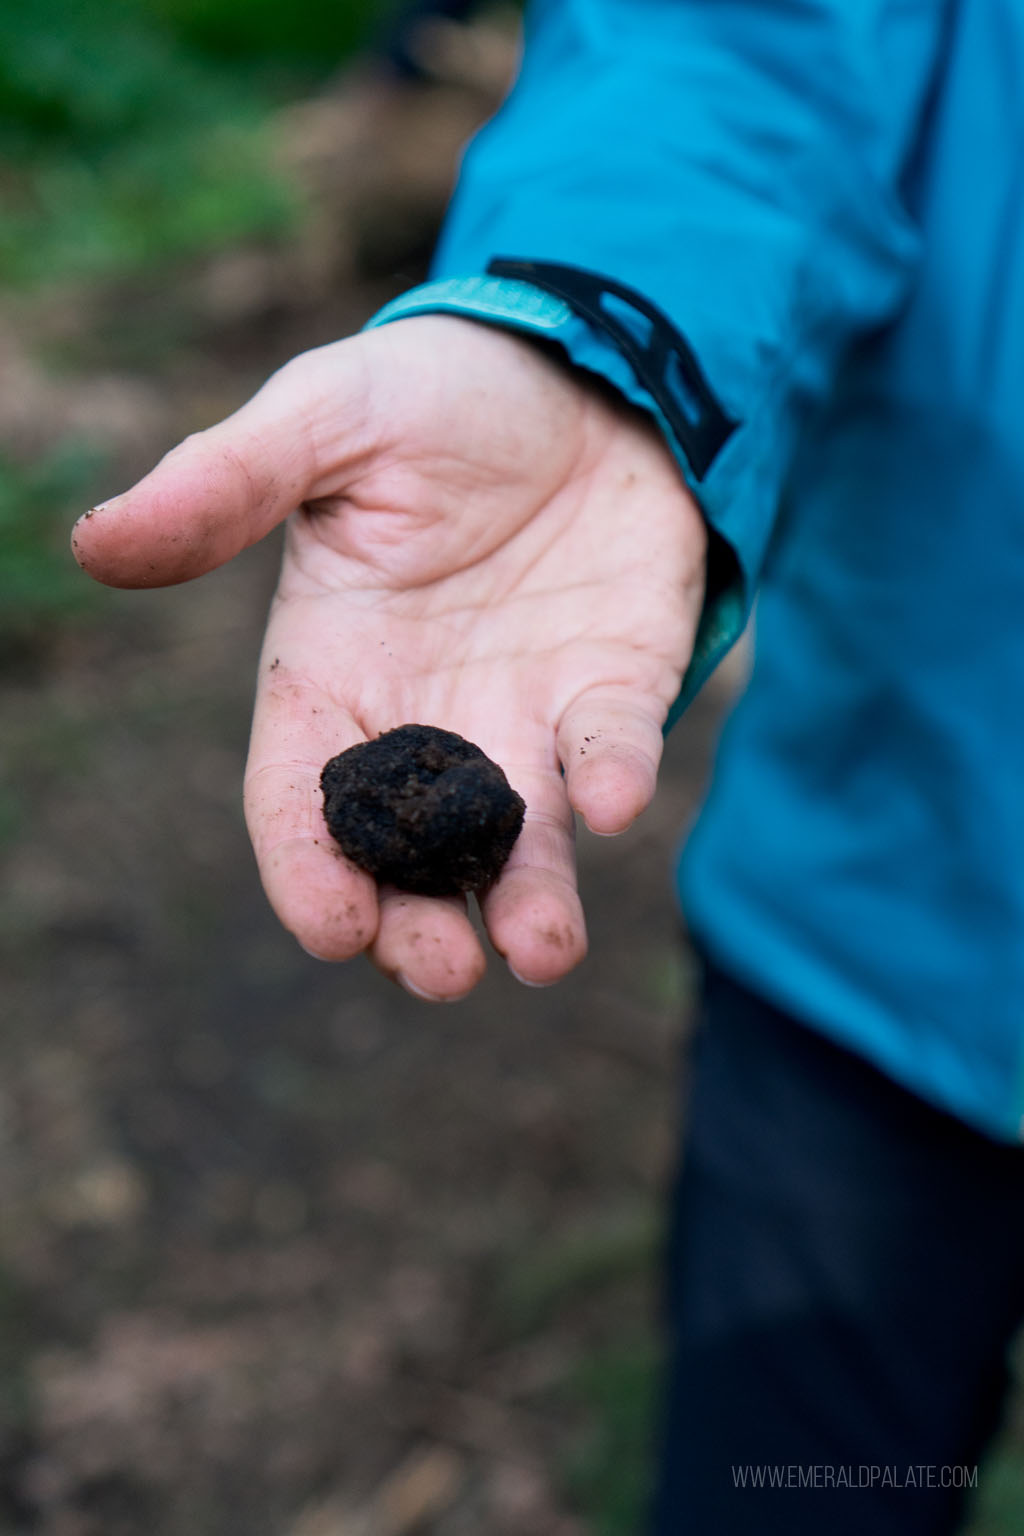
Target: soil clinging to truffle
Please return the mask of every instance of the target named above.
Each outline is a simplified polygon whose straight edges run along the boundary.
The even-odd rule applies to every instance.
[[[321,774],[325,818],[330,833],[351,860],[379,880],[418,894],[447,895],[483,889],[498,877],[522,828],[526,806],[501,769],[479,747],[453,732],[422,724],[405,724],[329,759]]]

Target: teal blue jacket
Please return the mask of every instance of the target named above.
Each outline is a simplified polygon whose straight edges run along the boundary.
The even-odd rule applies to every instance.
[[[528,12],[523,69],[508,102],[469,148],[430,284],[392,304],[374,323],[428,310],[453,311],[548,338],[655,417],[712,529],[711,582],[696,651],[673,720],[741,629],[758,594],[754,676],[723,733],[711,793],[681,859],[683,909],[700,943],[739,978],[939,1105],[1001,1140],[1024,1139],[1024,8],[1019,0],[538,0]]]

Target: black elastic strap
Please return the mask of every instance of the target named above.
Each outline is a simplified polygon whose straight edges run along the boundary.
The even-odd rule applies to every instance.
[[[487,267],[488,274],[524,280],[560,298],[576,313],[607,334],[625,356],[636,375],[664,413],[698,481],[703,480],[715,458],[739,423],[730,419],[716,399],[689,345],[664,313],[637,292],[607,277],[567,265],[496,257]],[[649,323],[649,337],[646,344],[602,302],[610,297],[628,306]],[[673,362],[678,373],[677,382],[669,376]]]

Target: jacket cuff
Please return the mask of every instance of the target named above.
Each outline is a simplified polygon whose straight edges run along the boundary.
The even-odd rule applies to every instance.
[[[752,572],[745,570],[740,551],[723,532],[714,507],[730,478],[730,446],[727,442],[708,475],[699,477],[662,406],[638,377],[627,358],[608,335],[580,317],[564,300],[533,284],[513,277],[481,275],[431,281],[396,298],[370,319],[365,330],[416,315],[447,313],[494,324],[559,345],[573,364],[595,374],[613,386],[625,399],[651,416],[659,428],[691,492],[703,512],[709,528],[708,586],[690,663],[662,730],[667,733],[743,630],[753,597]]]

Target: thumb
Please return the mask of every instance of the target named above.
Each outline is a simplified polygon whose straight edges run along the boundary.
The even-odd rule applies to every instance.
[[[317,491],[317,432],[311,429],[313,419],[323,415],[324,372],[329,372],[332,415],[344,425],[351,370],[342,354],[346,342],[295,358],[271,378],[247,404],[220,423],[185,439],[133,488],[87,511],[75,524],[70,541],[79,566],[97,580],[111,586],[129,588],[172,585],[189,580],[223,564],[268,532]]]

